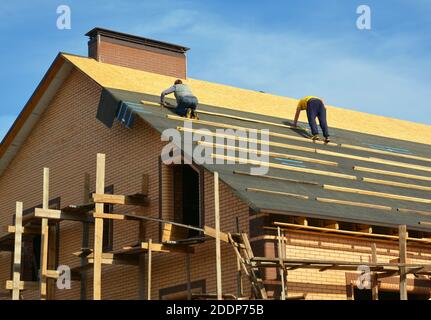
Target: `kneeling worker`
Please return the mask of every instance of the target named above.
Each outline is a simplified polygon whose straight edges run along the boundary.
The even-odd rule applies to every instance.
[[[167,89],[161,93],[161,104],[164,106],[165,102],[164,97],[169,94],[174,93],[177,102],[177,106],[175,110],[174,110],[178,115],[189,118],[197,118],[196,109],[198,104],[198,100],[192,93],[190,89],[187,85],[182,83],[182,81],[178,79],[175,82],[173,86]]]
[[[318,140],[318,130],[316,122],[316,116],[319,120],[319,123],[325,138],[325,143],[330,142],[327,123],[326,114],[326,108],[323,102],[320,98],[312,96],[308,96],[303,98],[299,101],[294,120],[294,126],[297,126],[297,122],[300,114],[302,110],[306,110],[307,115],[309,124],[312,134],[312,140]]]

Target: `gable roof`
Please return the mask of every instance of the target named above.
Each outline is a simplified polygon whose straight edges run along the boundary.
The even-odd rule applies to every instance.
[[[260,115],[270,115],[282,119],[293,119],[298,100],[290,98],[203,81],[189,78],[187,82],[201,103],[228,109],[253,113]],[[328,106],[328,123],[331,128],[337,128],[357,132],[427,144],[431,144],[431,126],[423,124],[379,116],[331,106]],[[64,54],[63,56],[75,66],[104,87],[154,95],[158,95],[166,88],[172,85],[175,78],[114,65],[102,63],[90,58]],[[300,120],[306,121],[306,114],[302,113]]]
[[[256,210],[392,226],[407,224],[411,229],[430,230],[419,222],[431,221],[429,189],[431,184],[431,148],[430,144],[431,126],[393,119],[328,106],[329,125],[336,144],[327,145],[313,144],[298,132],[287,127],[285,120],[293,117],[298,100],[191,79],[187,79],[195,94],[199,97],[202,113],[200,122],[193,123],[195,128],[206,128],[213,132],[216,128],[243,127],[258,129],[269,128],[273,134],[270,139],[271,167],[267,177],[246,174],[254,164],[204,165],[207,170],[219,172],[221,179],[229,185],[239,197]],[[2,142],[0,149],[0,170],[4,170],[59,87],[72,69],[76,68],[95,81],[119,103],[123,103],[150,125],[160,132],[168,128],[184,125],[180,120],[167,116],[169,111],[140,103],[141,99],[158,102],[160,91],[172,84],[174,78],[98,62],[92,59],[66,54],[59,54],[39,86]]]
[[[239,128],[261,129],[268,128],[271,133],[269,145],[270,166],[269,171],[265,176],[255,176],[250,174],[250,168],[260,164],[252,161],[244,164],[239,163],[239,158],[243,158],[236,148],[233,157],[237,160],[232,164],[202,164],[207,170],[219,172],[221,180],[231,187],[238,196],[256,211],[269,212],[394,227],[404,223],[411,229],[430,231],[429,227],[419,224],[424,221],[431,222],[431,146],[348,131],[341,129],[332,129],[336,142],[327,145],[313,142],[299,131],[287,127],[280,118],[259,115],[203,104],[199,104],[200,119],[192,122],[192,132],[196,133],[205,128],[214,140],[205,146],[215,143],[216,129]],[[106,88],[104,94],[108,94],[115,99],[123,111],[128,108],[162,134],[167,129],[179,127],[183,137],[186,132],[184,118],[180,118],[165,108],[157,107],[159,96],[121,90]],[[187,150],[183,147],[183,152],[187,154]],[[100,109],[106,107],[101,103]]]

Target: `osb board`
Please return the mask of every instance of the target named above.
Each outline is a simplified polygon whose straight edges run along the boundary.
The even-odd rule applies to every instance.
[[[296,99],[273,95],[189,78],[185,83],[189,84],[201,103],[211,105],[259,114],[266,114],[289,120],[293,118],[297,103]],[[427,144],[431,144],[431,126],[354,111],[328,105],[328,122],[331,127],[403,140]],[[101,63],[93,59],[66,54],[62,54],[65,58],[101,85],[105,87],[157,95],[173,83],[174,78],[156,74],[109,64]],[[306,121],[306,115],[303,111],[299,120]]]

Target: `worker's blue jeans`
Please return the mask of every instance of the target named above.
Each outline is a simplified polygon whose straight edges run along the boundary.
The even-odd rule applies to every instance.
[[[181,116],[185,116],[187,112],[187,109],[192,108],[190,109],[195,110],[198,104],[198,100],[196,97],[192,96],[186,96],[184,97],[180,97],[177,101],[177,106],[175,110],[176,113]]]
[[[309,125],[311,129],[313,135],[318,135],[318,129],[316,121],[316,116],[319,120],[319,123],[325,138],[329,137],[326,115],[326,109],[323,103],[320,99],[313,99],[308,100],[307,107],[307,114]]]

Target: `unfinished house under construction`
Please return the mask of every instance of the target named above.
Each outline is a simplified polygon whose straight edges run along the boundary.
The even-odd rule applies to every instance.
[[[0,149],[0,291],[2,299],[385,299],[429,299],[431,284],[431,127],[328,106],[328,116],[333,142],[326,144],[310,140],[305,130],[296,130],[289,125],[298,100],[187,78],[187,48],[112,31],[96,28],[89,32],[88,57],[60,53],[2,142]],[[161,158],[163,148],[170,142],[161,140],[162,132],[170,128],[178,129],[180,136],[204,133],[215,139],[195,142],[191,148],[218,148],[210,157],[215,163],[165,163]],[[199,120],[185,120],[159,105],[160,93],[178,78],[185,79],[199,99]],[[215,129],[232,130],[269,129],[269,141],[235,136]],[[268,171],[265,175],[252,175],[250,169],[265,164],[249,154],[269,156]],[[57,266],[69,266],[71,278],[70,288],[57,287],[57,281],[63,274]],[[232,147],[218,141],[231,138],[239,143]],[[192,151],[183,149],[178,157],[188,157]],[[359,276],[370,281],[357,282]],[[256,143],[258,148],[243,148]],[[261,152],[263,144],[270,149]]]

